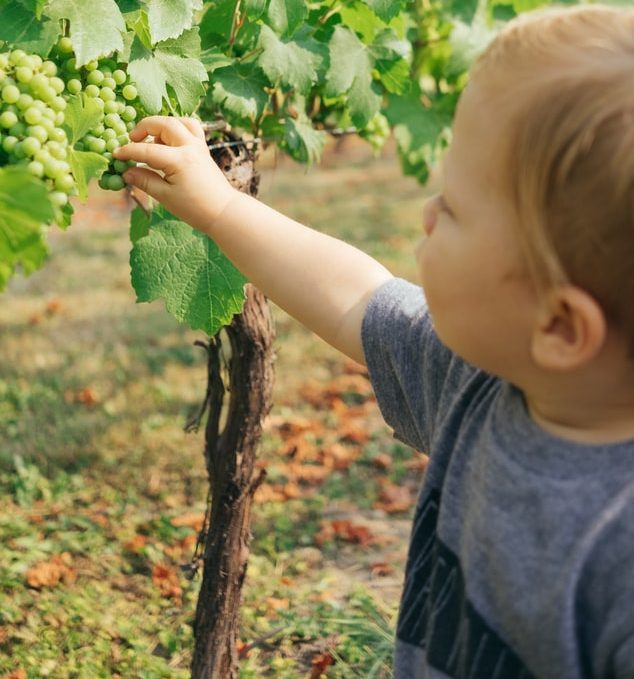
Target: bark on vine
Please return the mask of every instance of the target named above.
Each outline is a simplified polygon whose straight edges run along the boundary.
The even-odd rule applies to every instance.
[[[204,406],[207,416],[205,435],[205,456],[209,480],[208,520],[201,536],[201,542],[204,546],[202,583],[197,605],[194,627],[195,643],[192,670],[192,679],[235,679],[238,674],[237,642],[241,593],[246,573],[249,552],[251,513],[254,494],[263,477],[256,469],[256,453],[261,435],[263,420],[270,410],[273,379],[273,325],[269,306],[263,294],[249,284],[244,311],[235,317],[230,325],[204,345],[208,353],[208,387]],[[222,149],[220,153],[211,153],[235,186],[254,195],[257,191],[258,180],[253,167],[253,159],[244,146],[239,145]]]

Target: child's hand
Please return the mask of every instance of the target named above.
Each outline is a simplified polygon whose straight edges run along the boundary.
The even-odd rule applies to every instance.
[[[169,211],[196,228],[202,229],[215,221],[237,192],[231,186],[210,156],[202,127],[194,119],[157,116],[144,118],[130,134],[131,143],[116,150],[114,154],[117,159],[134,161],[146,164],[152,169],[138,167],[127,170],[124,174],[126,182],[144,191],[164,205]],[[153,142],[143,142],[149,136],[154,137]]]

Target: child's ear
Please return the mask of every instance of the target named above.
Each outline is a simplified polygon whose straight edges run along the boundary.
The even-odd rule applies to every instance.
[[[531,339],[531,350],[532,358],[539,367],[549,370],[564,371],[577,369],[590,362],[599,352],[606,341],[607,323],[603,310],[592,296],[579,288],[569,285],[557,287],[546,294],[540,305],[538,318]]]

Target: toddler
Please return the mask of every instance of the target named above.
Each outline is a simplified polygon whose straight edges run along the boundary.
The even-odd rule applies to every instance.
[[[141,122],[116,157],[148,164],[128,171],[125,180],[152,195],[182,219],[210,236],[251,282],[292,315],[350,357],[366,364],[384,417],[400,439],[431,456],[415,515],[396,638],[395,676],[400,679],[590,679],[634,679],[634,9],[586,6],[531,13],[510,23],[480,57],[458,105],[452,142],[444,160],[442,193],[427,203],[423,218],[425,237],[417,251],[422,288],[392,276],[382,265],[347,244],[307,228],[230,187],[209,156],[201,126],[191,119],[151,117]]]

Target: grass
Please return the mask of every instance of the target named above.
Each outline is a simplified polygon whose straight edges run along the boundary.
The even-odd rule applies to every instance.
[[[67,234],[52,233],[49,266],[29,279],[17,279],[2,297],[0,319],[0,678],[188,677],[193,643],[191,627],[200,579],[186,579],[180,566],[191,559],[206,493],[202,434],[185,434],[182,427],[205,393],[204,355],[193,343],[200,335],[176,324],[159,304],[136,306],[129,282],[126,200],[96,191]],[[276,403],[267,423],[260,456],[268,471],[267,484],[254,509],[252,550],[242,610],[240,677],[298,678],[322,673],[328,677],[390,677],[392,640],[409,524],[409,510],[392,511],[384,494],[397,486],[414,496],[421,474],[416,453],[395,442],[381,419],[362,373],[274,307],[277,329]],[[415,278],[412,243],[418,237],[422,190],[411,180],[403,180],[392,154],[373,160],[365,148],[354,144],[341,155],[329,153],[321,167],[307,170],[265,156],[260,197],[293,217],[359,245],[400,275]]]

